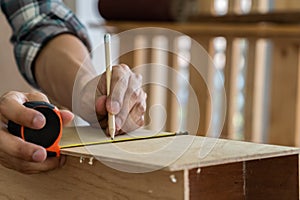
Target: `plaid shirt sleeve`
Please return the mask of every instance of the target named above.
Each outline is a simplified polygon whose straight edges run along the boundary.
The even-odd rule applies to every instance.
[[[28,82],[34,87],[39,88],[35,80],[33,72],[33,65],[36,57],[46,43],[57,35],[64,33],[69,33],[78,37],[87,47],[90,51],[90,45],[86,30],[84,27],[72,12],[63,4],[61,0],[0,0],[2,9],[13,31],[11,41],[14,45],[14,53],[17,64],[21,73]]]

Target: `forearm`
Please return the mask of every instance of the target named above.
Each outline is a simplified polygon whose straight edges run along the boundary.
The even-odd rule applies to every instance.
[[[74,84],[78,70],[80,69],[84,71],[83,76],[77,77],[81,79],[80,81],[83,86],[87,81],[93,78],[95,73],[91,61],[89,53],[86,47],[79,39],[74,36],[70,34],[63,34],[56,37],[49,42],[42,50],[38,56],[35,63],[34,68],[34,72],[36,80],[41,89],[50,97],[55,100],[62,105],[68,107],[66,108],[72,109],[72,95]]]

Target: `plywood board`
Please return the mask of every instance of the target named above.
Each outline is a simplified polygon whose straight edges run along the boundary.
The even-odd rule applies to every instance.
[[[159,199],[168,200],[176,200],[183,199],[184,191],[184,187],[183,172],[172,173],[164,171],[157,171],[149,173],[137,174],[131,174],[115,170],[104,165],[99,162],[94,162],[91,166],[86,162],[80,164],[78,158],[69,156],[64,167],[50,172],[33,175],[26,175],[6,168],[0,165],[0,199],[7,199],[54,200],[52,199],[61,200],[69,199],[84,200],[88,199],[91,200],[108,199],[155,200]],[[172,182],[170,177],[176,178],[176,182]]]
[[[243,162],[239,162],[237,163],[233,163],[222,165],[207,167],[199,169],[194,169],[189,171],[190,198],[192,200],[196,200],[200,199],[203,200],[216,199],[220,200],[237,199],[245,199],[244,192],[244,185],[243,166]]]
[[[189,170],[189,195],[191,200],[196,199],[206,200],[213,199],[223,200],[232,199],[299,199],[298,160],[298,155],[292,155],[290,156],[284,156],[272,158],[226,164]]]
[[[246,162],[245,167],[245,193],[248,199],[299,199],[299,159],[298,155],[291,155],[282,157],[265,159]]]
[[[151,139],[131,141],[116,143],[112,143],[82,147],[62,149],[62,154],[77,156],[94,157],[105,163],[116,167],[120,166],[131,172],[136,170],[141,171],[164,169],[170,171],[176,171],[186,169],[192,169],[198,167],[202,167],[251,160],[297,154],[299,153],[299,148],[260,144],[222,139],[182,135],[183,136],[156,138]]]

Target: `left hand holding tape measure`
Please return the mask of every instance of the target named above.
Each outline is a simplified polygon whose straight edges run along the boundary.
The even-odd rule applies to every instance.
[[[9,119],[8,126],[8,131],[14,135],[19,137],[28,142],[33,143],[39,145],[43,147],[47,150],[47,157],[59,157],[60,153],[59,142],[61,138],[62,134],[62,120],[60,111],[53,105],[49,103],[42,101],[30,101],[23,104],[23,105],[29,108],[35,109],[40,112],[44,115],[46,121],[44,126],[40,129],[35,129],[29,128],[23,125],[18,124],[10,120]]]
[[[15,91],[4,94],[0,99],[0,115],[2,123],[6,125],[10,134],[4,129],[0,130],[0,163],[6,167],[25,173],[37,173],[50,170],[56,168],[64,163],[64,157],[59,155],[59,141],[61,137],[63,125],[68,123],[73,119],[73,115],[71,112],[63,110],[59,110],[49,102],[46,96],[41,93],[29,93],[13,92]]]

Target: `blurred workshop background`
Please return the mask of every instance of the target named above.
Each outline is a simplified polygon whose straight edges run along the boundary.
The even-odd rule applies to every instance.
[[[120,56],[119,62],[124,62],[133,67],[148,63],[160,63],[172,67],[188,80],[188,84],[166,73],[153,68],[148,69],[146,79],[153,77],[167,81],[176,89],[172,92],[160,86],[145,86],[148,96],[148,108],[158,104],[163,106],[167,117],[163,119],[164,115],[160,112],[151,113],[151,120],[148,115],[149,128],[172,131],[183,130],[192,130],[194,134],[257,142],[295,146],[300,146],[300,73],[299,69],[300,19],[300,3],[296,0],[211,0],[165,0],[165,4],[149,6],[145,13],[150,14],[141,16],[133,10],[127,10],[131,14],[113,12],[118,9],[124,9],[124,7],[116,7],[116,3],[124,4],[125,0],[112,1],[108,0],[86,0],[65,0],[66,5],[72,9],[87,28],[94,48],[93,59],[95,66],[104,66],[103,58],[96,48],[98,44],[102,42],[104,32],[115,34],[128,30],[144,27],[158,27],[171,29],[183,33],[186,37],[175,37],[171,38],[165,35],[155,35],[151,37],[141,34],[132,36],[132,43],[137,46],[142,44],[149,43],[163,46],[174,49],[178,54],[152,49],[136,50]],[[0,13],[0,95],[9,90],[27,91],[32,90],[17,71],[14,59],[12,46],[9,42],[11,31],[2,13]],[[204,83],[203,79],[190,63],[198,57],[191,41],[196,41],[205,48],[216,70],[207,69],[204,75],[208,83]],[[151,15],[151,11],[155,12],[157,8],[164,6],[171,11],[164,15]],[[211,96],[218,97],[223,85],[217,79],[223,80],[226,96],[226,102],[221,98],[211,98]],[[197,97],[198,105],[191,100],[191,92],[187,89],[190,83]],[[105,6],[105,12],[100,17],[98,7]],[[190,60],[183,60],[177,55],[182,55]],[[196,109],[200,109],[200,120],[195,121],[199,116]],[[209,94],[209,86],[215,94]],[[124,44],[120,41],[120,50]],[[221,116],[225,116],[224,124]],[[216,127],[222,127],[221,132]],[[132,4],[135,0],[128,0]],[[196,123],[197,129],[193,130]],[[144,0],[145,4],[150,1]]]

